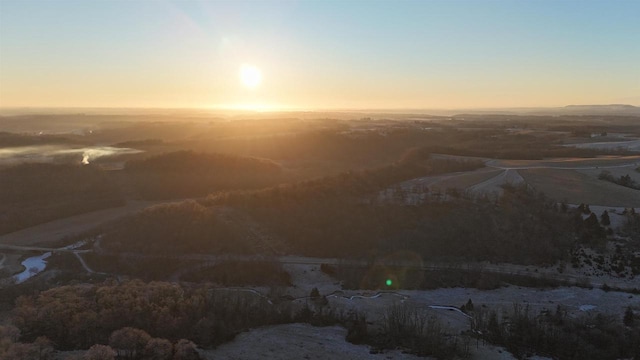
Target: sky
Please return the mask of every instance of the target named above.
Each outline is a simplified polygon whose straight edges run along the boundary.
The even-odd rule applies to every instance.
[[[640,106],[640,0],[491,1],[487,0],[407,1],[290,1],[46,0],[0,0],[0,107],[107,107],[289,109],[431,109],[564,106],[571,104],[601,104],[620,103]],[[242,69],[252,68],[250,84],[243,80]]]

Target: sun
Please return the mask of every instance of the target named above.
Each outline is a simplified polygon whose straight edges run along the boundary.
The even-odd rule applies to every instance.
[[[262,75],[260,71],[257,67],[252,65],[245,64],[240,67],[240,77],[242,84],[246,87],[250,89],[254,89],[260,85],[262,79]]]

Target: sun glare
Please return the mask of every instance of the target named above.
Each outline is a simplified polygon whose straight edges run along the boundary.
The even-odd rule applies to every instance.
[[[245,103],[225,104],[215,105],[211,108],[239,111],[249,111],[262,112],[283,111],[292,110],[292,108],[276,104],[261,103],[260,102],[256,103]]]
[[[244,86],[251,89],[254,89],[260,85],[262,78],[261,72],[256,66],[246,64],[241,66],[240,71],[240,78]]]

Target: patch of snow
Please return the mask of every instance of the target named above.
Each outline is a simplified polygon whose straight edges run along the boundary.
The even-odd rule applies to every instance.
[[[472,317],[462,311],[458,308],[453,306],[445,306],[433,305],[429,305],[429,308],[434,309],[440,309],[445,310],[454,311],[466,317],[471,318],[473,318]]]
[[[61,249],[70,250],[74,250],[79,248],[83,246],[87,243],[87,240],[82,240],[77,242],[66,246]]]
[[[573,146],[577,148],[602,149],[617,149],[619,148],[631,151],[640,151],[640,140],[632,140],[630,141],[622,141],[600,142],[589,143],[575,144],[568,144],[565,146]]]

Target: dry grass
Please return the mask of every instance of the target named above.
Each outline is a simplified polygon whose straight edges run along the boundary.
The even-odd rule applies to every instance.
[[[14,274],[23,271],[24,267],[21,265],[20,261],[22,257],[22,254],[16,253],[0,253],[0,277],[4,276],[7,274]]]

